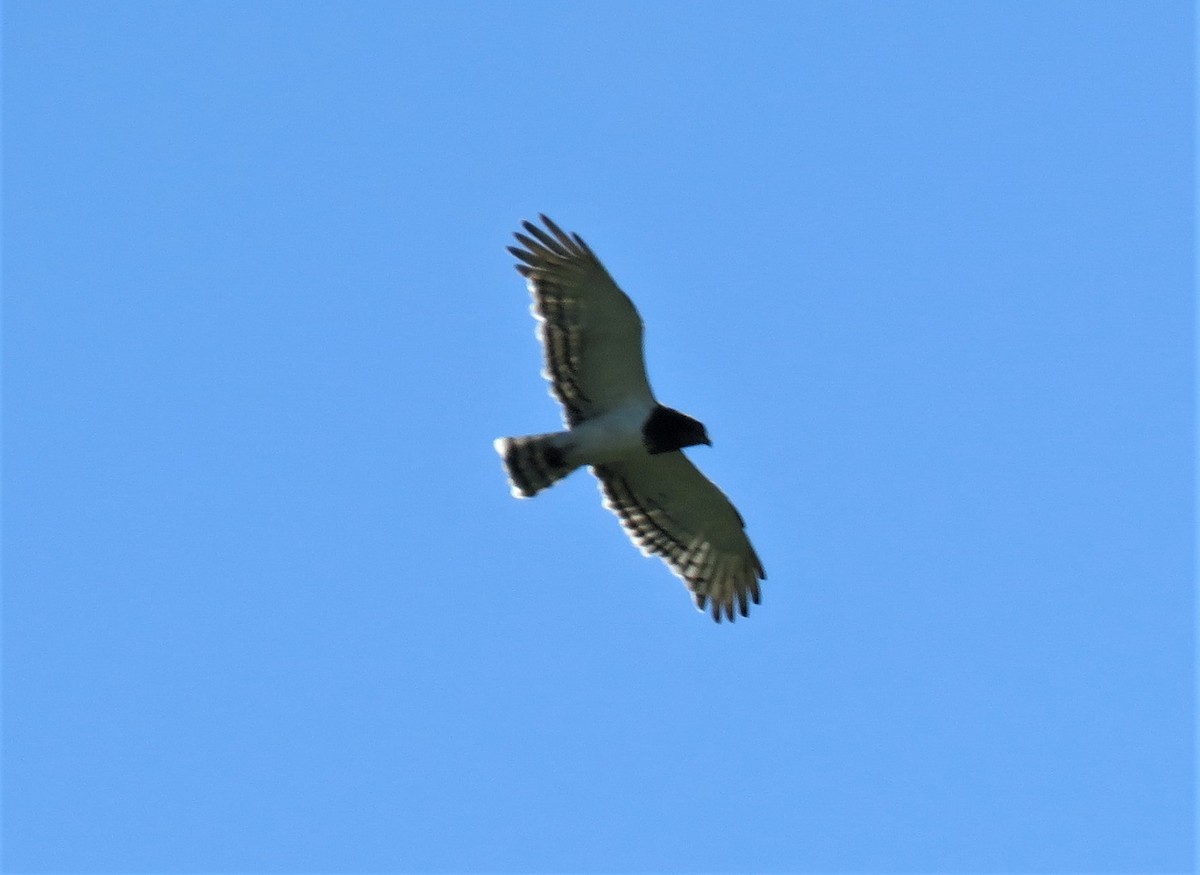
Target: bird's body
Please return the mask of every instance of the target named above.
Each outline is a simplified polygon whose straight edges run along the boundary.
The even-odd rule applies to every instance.
[[[642,344],[643,325],[636,309],[578,235],[569,236],[543,215],[546,231],[528,222],[522,225],[528,233],[515,235],[524,248],[509,247],[521,263],[516,268],[528,279],[546,362],[545,375],[562,407],[567,431],[495,440],[495,448],[504,461],[515,496],[527,499],[582,466],[590,466],[599,480],[607,508],[616,513],[632,539],[646,554],[658,554],[687,584],[701,610],[711,603],[713,619],[734,618],[734,607],[745,616],[749,601],[760,601],[759,581],[766,575],[746,535],[740,515],[720,490],[703,476],[681,452],[684,447],[710,443],[703,423],[656,402],[645,372]]]
[[[575,466],[606,464],[649,454],[640,431],[652,412],[654,404],[642,402],[632,402],[580,423],[569,430],[571,449],[567,457]]]

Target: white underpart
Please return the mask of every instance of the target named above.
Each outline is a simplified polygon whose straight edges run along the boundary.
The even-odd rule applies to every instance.
[[[653,401],[644,402],[640,401],[618,407],[602,415],[581,423],[562,435],[563,441],[562,445],[567,452],[567,460],[572,466],[605,464],[647,455],[641,428],[655,406]]]

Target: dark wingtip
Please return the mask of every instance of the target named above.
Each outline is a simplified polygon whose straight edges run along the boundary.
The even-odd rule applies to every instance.
[[[508,245],[507,249],[512,255],[528,265],[535,266],[539,263],[538,257],[530,252]]]
[[[596,259],[596,257],[590,248],[579,234],[573,232],[571,236],[575,242],[586,255],[593,259]]]
[[[546,228],[558,238],[560,242],[570,245],[572,241],[570,236],[563,231],[557,224],[544,214],[538,214]]]
[[[569,258],[572,253],[569,239],[564,236],[552,223],[548,223],[548,227],[555,231],[553,236],[546,231],[526,221],[523,227],[539,242],[535,244],[530,240],[519,233],[515,235],[522,243],[536,252],[543,250],[553,256],[564,258]]]

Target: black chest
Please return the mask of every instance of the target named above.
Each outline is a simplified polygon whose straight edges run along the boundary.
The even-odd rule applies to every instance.
[[[649,454],[656,454],[675,451],[690,446],[709,443],[705,428],[702,423],[674,409],[659,405],[653,411],[642,426],[643,441]]]

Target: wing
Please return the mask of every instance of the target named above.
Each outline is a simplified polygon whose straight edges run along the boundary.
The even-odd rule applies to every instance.
[[[524,248],[509,247],[509,251],[522,262],[515,267],[525,277],[534,300],[532,312],[539,321],[539,336],[545,355],[544,376],[550,381],[552,393],[562,406],[564,422],[570,427],[633,400],[651,404],[653,400],[645,370],[642,344],[643,324],[631,300],[619,289],[600,262],[577,234],[568,235],[544,215],[540,216],[548,232],[529,222],[522,223],[527,234],[514,234]]]
[[[760,602],[759,580],[767,577],[761,563],[745,533],[743,519],[725,495],[691,463],[680,451],[594,467],[607,507],[617,515],[629,535],[645,555],[658,554],[691,591],[697,607],[703,611],[710,601],[713,620],[735,619],[734,604],[744,617],[748,612],[748,601]]]

